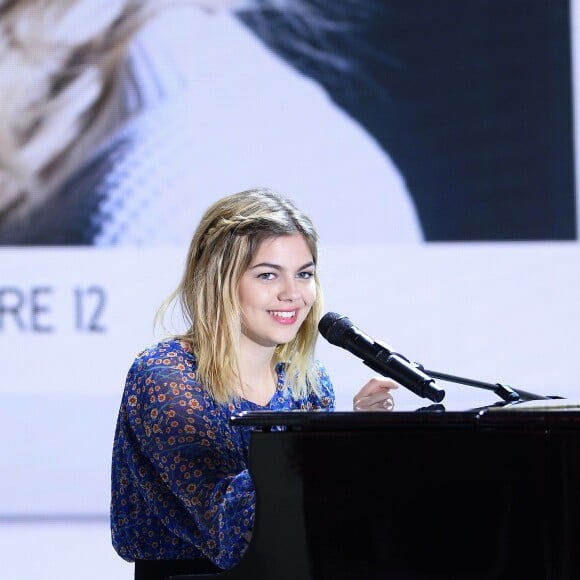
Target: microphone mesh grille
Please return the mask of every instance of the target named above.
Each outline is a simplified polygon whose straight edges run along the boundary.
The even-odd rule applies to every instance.
[[[329,312],[322,317],[318,325],[319,330],[323,337],[333,344],[341,346],[344,338],[345,332],[352,327],[351,321],[345,316],[333,312]]]

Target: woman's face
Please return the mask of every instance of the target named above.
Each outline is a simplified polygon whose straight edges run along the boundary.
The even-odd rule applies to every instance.
[[[241,278],[239,286],[239,300],[242,312],[242,338],[261,346],[272,347],[289,342],[294,338],[316,299],[315,268],[311,252],[303,236],[297,234],[266,239],[261,243],[248,268]]]

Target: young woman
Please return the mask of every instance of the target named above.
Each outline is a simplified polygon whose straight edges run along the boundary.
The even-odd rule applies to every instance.
[[[111,525],[114,548],[124,559],[136,562],[136,579],[160,579],[170,574],[217,571],[231,567],[240,560],[251,538],[256,496],[248,468],[249,430],[229,425],[230,417],[245,410],[332,409],[335,401],[332,384],[323,366],[314,359],[317,325],[322,313],[321,293],[317,276],[317,235],[309,218],[297,210],[290,201],[267,189],[254,189],[220,199],[206,211],[191,242],[181,283],[160,311],[161,315],[175,299],[179,300],[187,325],[186,333],[155,345],[139,354],[129,371],[119,414],[113,451]],[[354,397],[356,409],[392,409],[394,381],[373,379]]]

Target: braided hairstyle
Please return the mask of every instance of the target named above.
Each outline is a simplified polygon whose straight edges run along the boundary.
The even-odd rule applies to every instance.
[[[239,283],[261,243],[274,237],[299,234],[303,236],[312,254],[315,265],[318,258],[317,246],[318,236],[310,219],[296,208],[291,201],[266,188],[259,188],[244,191],[222,198],[207,209],[193,237],[187,254],[185,270],[181,281],[177,288],[161,307],[158,316],[162,318],[170,304],[178,299],[188,330],[179,337],[190,344],[198,362],[198,377],[217,402],[225,402],[235,399],[240,379],[239,367],[241,326],[241,309],[238,296]],[[273,364],[281,362],[287,363],[287,384],[296,398],[306,395],[310,388],[316,388],[314,357],[314,350],[317,337],[317,325],[322,313],[322,296],[318,278],[315,274],[317,298],[293,341],[276,348]]]

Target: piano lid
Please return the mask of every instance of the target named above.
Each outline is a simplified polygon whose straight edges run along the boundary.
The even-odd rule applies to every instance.
[[[439,429],[447,429],[455,427],[479,429],[493,426],[512,427],[524,426],[557,429],[580,429],[580,403],[570,401],[563,399],[555,399],[493,406],[463,411],[447,411],[439,404],[413,411],[372,412],[368,411],[330,411],[326,410],[308,411],[299,410],[285,411],[270,411],[266,410],[246,411],[231,417],[230,422],[235,425],[251,426],[268,431],[282,426],[290,430],[305,430],[312,431],[356,428],[364,430],[398,428],[403,426],[407,429],[422,428]]]

